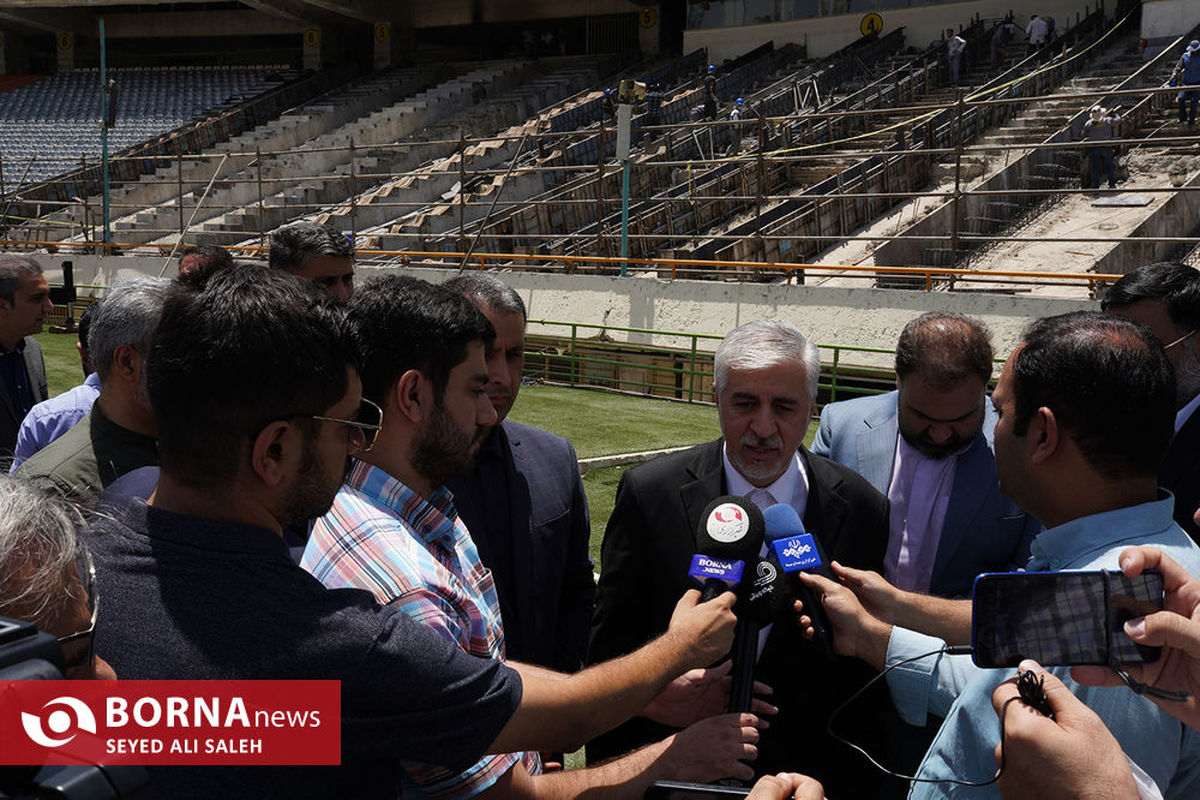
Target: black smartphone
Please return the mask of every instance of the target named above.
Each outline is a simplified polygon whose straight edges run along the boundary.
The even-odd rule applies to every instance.
[[[1081,572],[1025,572],[980,574],[975,581],[973,595],[972,638],[973,661],[980,667],[1015,667],[1023,658],[1031,658],[1044,666],[1140,664],[1157,661],[1161,648],[1137,645],[1123,633],[1124,622],[1163,609],[1163,587],[1161,574],[1151,570],[1131,579],[1116,571],[1085,571]]]
[[[728,786],[716,784],[705,784],[671,781],[658,781],[651,784],[644,792],[643,800],[739,800],[749,794],[751,788]]]

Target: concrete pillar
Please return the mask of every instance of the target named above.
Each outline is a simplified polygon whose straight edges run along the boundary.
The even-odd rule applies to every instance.
[[[393,66],[392,53],[392,27],[389,21],[379,21],[374,24],[374,41],[373,68],[378,71]]]
[[[643,56],[657,56],[660,51],[660,29],[661,23],[660,5],[642,7],[638,12],[639,30],[639,47]]]
[[[56,34],[57,67],[60,72],[65,71],[73,70],[75,66],[75,40],[73,32],[61,31]]]
[[[315,27],[304,30],[302,35],[303,49],[302,65],[304,70],[316,71],[321,69],[321,28]]]

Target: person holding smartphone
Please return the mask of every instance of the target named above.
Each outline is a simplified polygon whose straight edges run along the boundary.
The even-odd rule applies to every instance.
[[[1030,571],[1115,569],[1121,553],[1132,545],[1151,545],[1167,551],[1187,569],[1200,573],[1200,550],[1172,519],[1173,499],[1157,489],[1156,475],[1173,429],[1174,379],[1161,345],[1146,328],[1112,316],[1081,312],[1034,321],[1008,360],[992,399],[999,417],[994,436],[997,467],[1002,490],[1047,526],[1031,545]],[[805,575],[802,580],[821,592],[824,608],[835,629],[835,646],[842,654],[855,655],[879,668],[912,660],[887,675],[892,697],[902,715],[919,724],[930,713],[946,718],[917,775],[926,781],[915,785],[909,797],[996,797],[996,788],[966,788],[947,781],[987,781],[994,772],[993,753],[1000,740],[1000,726],[991,711],[992,691],[1012,673],[1002,669],[982,670],[963,657],[942,653],[946,640],[891,624],[870,614],[847,585]],[[1195,797],[1200,790],[1200,738],[1149,701],[1121,691],[1073,685],[1065,669],[1055,672],[1106,725],[1124,750],[1170,798]],[[956,610],[938,611],[955,602],[925,597],[926,616],[951,618]]]
[[[1043,680],[1047,699],[1054,714],[1054,720],[1021,703],[1009,702],[1018,695],[1015,678],[1002,684],[993,692],[992,701],[998,715],[1006,704],[1004,769],[998,784],[1004,798],[1054,798],[1070,796],[1138,798],[1133,772],[1120,746],[1097,715],[1081,703],[1059,679],[1032,662],[1024,662],[1019,671],[1033,670]],[[1151,569],[1161,572],[1164,583],[1164,610],[1126,623],[1125,631],[1134,642],[1163,648],[1157,662],[1126,668],[1133,679],[1167,691],[1188,693],[1187,699],[1180,702],[1149,698],[1172,716],[1194,730],[1200,729],[1200,582],[1159,549],[1152,547],[1134,547],[1121,552],[1120,569],[1131,578]],[[1070,676],[1081,684],[1093,686],[1117,686],[1122,682],[1112,671],[1102,667],[1075,667]],[[998,763],[1002,755],[997,747],[996,756]]]

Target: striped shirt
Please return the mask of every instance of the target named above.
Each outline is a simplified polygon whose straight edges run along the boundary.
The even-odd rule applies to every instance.
[[[315,523],[301,565],[329,588],[355,587],[371,591],[380,603],[392,603],[416,620],[435,630],[473,656],[504,659],[504,645],[500,609],[491,572],[483,565],[466,528],[456,513],[450,491],[440,488],[426,500],[382,470],[356,460],[330,511]],[[466,798],[486,790],[521,759],[532,775],[541,771],[538,753],[519,753],[485,757],[465,772],[457,775],[437,766],[406,761],[401,791],[404,797]]]

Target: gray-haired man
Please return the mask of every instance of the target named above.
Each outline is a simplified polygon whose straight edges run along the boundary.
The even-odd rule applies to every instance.
[[[783,502],[792,506],[832,560],[881,569],[888,536],[887,499],[859,475],[802,447],[817,392],[819,365],[817,347],[791,324],[760,321],[741,326],[727,335],[715,355],[715,388],[722,438],[633,467],[623,475],[603,541],[598,599],[589,653],[593,663],[632,649],[665,629],[674,600],[689,585],[688,566],[695,549],[695,532],[706,504],[722,494],[743,495],[763,507]],[[761,739],[755,769],[760,775],[798,769],[820,779],[832,797],[865,797],[877,795],[877,781],[845,747],[827,735],[823,723],[831,711],[870,676],[849,660],[829,661],[819,646],[804,640],[789,614],[770,626],[753,677],[775,688],[770,701],[780,709]],[[664,731],[637,719],[588,744],[590,761],[623,752]],[[879,723],[874,709],[860,719],[852,712],[845,722],[869,740],[879,739]]]
[[[16,473],[23,477],[44,476],[54,481],[69,497],[85,502],[93,501],[107,485],[130,470],[158,464],[155,423],[146,392],[144,364],[170,281],[165,279],[141,278],[116,283],[108,290],[89,328],[89,353],[100,379],[100,392],[89,414],[61,437],[23,463]]]

